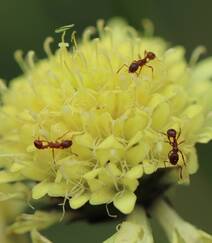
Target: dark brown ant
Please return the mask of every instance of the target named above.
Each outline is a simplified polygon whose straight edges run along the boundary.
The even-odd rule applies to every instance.
[[[169,152],[168,155],[169,162],[173,165],[177,165],[177,164],[179,160],[179,153],[181,154],[184,164],[185,165],[186,165],[184,156],[182,152],[182,151],[177,147],[185,141],[178,142],[178,140],[181,134],[181,128],[178,134],[177,133],[175,129],[171,128],[169,129],[168,129],[166,133],[162,133],[162,134],[167,136],[168,140],[167,142],[172,146],[172,148]],[[182,180],[182,166],[178,166],[180,167],[180,176]]]
[[[63,140],[60,142],[58,141],[62,138],[68,133],[71,131],[69,131],[65,133],[65,134],[58,138],[54,141],[42,140],[38,139],[34,140],[34,146],[38,149],[42,150],[43,149],[48,149],[48,148],[52,149],[53,160],[55,164],[55,160],[54,149],[66,149],[70,147],[71,147],[72,143],[72,140]]]
[[[131,73],[136,73],[138,77],[141,71],[144,66],[149,67],[152,71],[153,74],[153,67],[149,65],[146,64],[150,62],[150,61],[155,59],[156,57],[156,56],[153,52],[149,51],[145,51],[144,54],[144,58],[141,58],[139,54],[139,60],[135,60],[129,65],[131,66],[126,66],[128,65],[124,64],[118,69],[117,73],[119,73],[121,69],[125,66],[128,68],[128,72]],[[139,70],[137,73],[138,68]]]
[[[37,139],[35,140],[34,141],[34,146],[38,149],[44,149],[48,148],[55,149],[64,149],[68,148],[72,145],[72,141],[70,140],[63,140],[60,142],[57,141],[57,140],[54,142],[45,140],[41,140]]]

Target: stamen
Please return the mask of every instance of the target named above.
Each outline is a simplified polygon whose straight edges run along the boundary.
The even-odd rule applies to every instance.
[[[106,26],[104,29],[105,31],[108,35],[110,39],[111,49],[113,49],[113,35],[112,31],[110,27]]]
[[[74,51],[78,49],[77,41],[76,40],[76,36],[77,32],[75,31],[73,31],[71,37],[71,41],[74,45],[73,50]]]
[[[154,34],[154,26],[153,22],[149,19],[144,19],[140,22],[142,22],[142,25],[144,29],[144,35],[147,37],[152,37]]]
[[[114,72],[110,57],[109,58],[108,52],[104,51],[101,52],[103,56],[104,56],[106,60],[109,65],[108,65],[111,70],[111,72]]]
[[[74,27],[74,24],[70,24],[70,25],[61,26],[61,27],[55,29],[55,33],[63,33],[70,29]]]
[[[196,47],[194,51],[192,53],[189,64],[191,65],[189,66],[194,66],[197,62],[201,55],[206,53],[207,50],[206,47],[202,46],[197,46],[199,47]]]
[[[33,68],[35,64],[34,62],[35,52],[32,50],[30,50],[27,54],[26,59],[27,65],[28,63],[29,68]]]
[[[62,48],[66,49],[67,46],[68,48],[69,44],[65,42],[65,37],[66,31],[74,27],[74,25],[72,24],[69,25],[67,25],[57,28],[56,30],[55,28],[55,33],[62,33],[61,40],[62,41],[58,44],[60,48]]]
[[[97,22],[97,28],[99,35],[100,39],[103,35],[104,33],[104,27],[105,21],[103,19],[99,19]]]
[[[136,30],[132,27],[131,26],[127,26],[126,28],[126,32],[130,35],[130,37],[134,38],[138,37],[138,34]]]
[[[106,205],[106,210],[109,217],[113,218],[117,218],[117,215],[111,214],[109,210],[108,205],[109,203],[104,204]]]
[[[54,39],[51,37],[47,37],[44,42],[43,47],[44,50],[48,57],[51,57],[53,55],[51,50],[50,45],[53,41],[54,43]]]
[[[62,222],[63,218],[64,220],[65,214],[65,206],[66,202],[69,198],[68,197],[68,191],[66,191],[66,193],[64,197],[63,203],[62,203],[58,205],[62,206],[62,214],[60,218],[59,222]]]
[[[100,40],[99,38],[95,38],[93,41],[95,46],[95,54],[97,62],[98,64],[99,62],[98,53],[99,49],[98,51],[99,47],[98,48]]]
[[[23,57],[23,51],[21,50],[16,50],[14,54],[14,57],[19,66],[23,72],[26,72],[28,69],[27,65]]]
[[[91,26],[87,28],[86,28],[84,32],[83,33],[82,39],[83,43],[85,43],[89,41],[91,37],[91,35],[95,34],[96,30],[96,28],[92,26]]]

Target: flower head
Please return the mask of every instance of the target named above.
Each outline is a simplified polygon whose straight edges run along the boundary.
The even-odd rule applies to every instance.
[[[32,198],[38,200],[46,195],[50,197],[62,197],[68,200],[71,208],[76,209],[88,202],[93,205],[113,203],[115,207],[123,213],[128,214],[133,211],[137,198],[135,192],[144,175],[149,175],[160,169],[167,171],[171,168],[179,170],[179,175],[175,181],[188,182],[189,174],[195,173],[198,167],[196,152],[194,145],[198,142],[207,142],[212,138],[211,101],[212,86],[210,81],[211,71],[208,71],[208,75],[202,76],[200,71],[211,69],[211,61],[206,61],[194,67],[188,65],[184,56],[185,51],[183,47],[170,48],[165,41],[156,37],[142,37],[132,28],[128,26],[122,21],[116,20],[104,28],[100,20],[97,26],[99,38],[90,39],[93,28],[85,30],[81,44],[76,44],[74,31],[72,35],[73,50],[69,51],[69,43],[65,43],[65,32],[68,28],[63,28],[62,40],[56,53],[52,55],[48,43],[52,40],[48,38],[44,46],[49,58],[35,63],[33,50],[29,52],[24,61],[19,51],[15,56],[25,73],[11,82],[9,89],[3,91],[0,115],[1,122],[0,133],[1,140],[0,147],[0,164],[5,169],[0,172],[0,183],[27,180],[33,181]],[[140,62],[139,74],[129,72],[124,68],[116,73],[123,64],[130,65],[134,60],[145,59],[146,63]],[[173,140],[166,136],[168,129],[175,129],[177,136],[178,150],[173,150]],[[155,54],[155,58],[151,60],[144,55],[149,51]],[[168,139],[169,143],[164,142]]]
[[[196,228],[196,227],[185,221],[167,204],[163,201],[161,200],[156,203],[152,210],[153,216],[155,216],[158,220],[162,226],[166,233],[171,243],[182,243],[180,242],[188,243],[192,242],[193,243],[211,243],[212,241],[212,236],[208,234],[203,231]]]

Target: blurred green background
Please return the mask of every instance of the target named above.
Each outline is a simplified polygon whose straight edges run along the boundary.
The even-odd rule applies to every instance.
[[[155,23],[156,34],[162,36],[173,44],[180,44],[186,47],[187,51],[187,56],[189,57],[193,49],[200,44],[206,46],[208,50],[206,56],[212,55],[212,31],[211,27],[212,19],[212,0],[206,0],[201,1],[195,0],[180,0],[176,1],[172,0],[107,0],[105,1],[97,0],[6,0],[0,0],[0,77],[9,80],[21,73],[20,69],[13,59],[13,54],[16,49],[22,49],[26,51],[33,49],[39,58],[45,57],[42,47],[45,37],[50,35],[54,36],[54,28],[67,24],[74,23],[79,35],[86,26],[95,24],[97,18],[103,18],[106,20],[114,16],[122,16],[133,26],[140,30],[141,18],[149,18]],[[211,143],[207,145],[198,145],[199,156],[201,167],[197,175],[192,176],[191,187],[179,187],[171,196],[176,207],[181,215],[186,219],[205,230],[212,233],[212,162],[210,159],[211,155]],[[44,233],[55,243],[84,242],[98,243],[109,236],[115,229],[116,222],[110,224],[106,223],[95,225],[90,225],[84,222],[67,225],[55,226]],[[160,231],[156,231],[157,242],[166,243]]]

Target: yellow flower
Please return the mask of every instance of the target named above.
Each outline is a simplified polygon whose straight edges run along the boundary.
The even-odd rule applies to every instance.
[[[7,233],[13,235],[13,234],[20,235],[30,232],[31,234],[32,243],[51,243],[50,241],[39,233],[38,230],[42,230],[48,227],[49,227],[59,221],[60,217],[60,213],[54,212],[48,213],[40,211],[37,211],[33,214],[23,214],[18,216],[16,220],[12,225],[7,228]]]
[[[53,242],[47,239],[47,238],[43,236],[36,230],[32,230],[31,235],[32,243],[51,243]]]
[[[17,183],[12,185],[6,184],[4,184],[0,185],[0,242],[3,243],[14,243],[12,242],[23,243],[28,242],[26,237],[24,236],[15,235],[11,234],[7,234],[7,228],[10,223],[14,221],[17,215],[18,215],[25,209],[26,205],[26,200],[28,192],[28,190],[26,186],[22,184]]]
[[[149,223],[144,209],[142,208],[138,208],[138,207],[134,209],[134,211],[127,218],[127,220],[122,223],[118,226],[118,230],[115,234],[105,241],[102,243],[121,243],[125,242],[136,243],[153,243],[153,237],[151,228]]]
[[[212,241],[212,236],[208,234],[203,231],[196,228],[196,227],[185,221],[167,204],[163,201],[162,200],[158,200],[155,204],[152,210],[153,217],[157,218],[157,219],[163,228],[167,235],[170,242],[173,243],[182,243],[180,242],[189,243],[211,243]]]
[[[143,176],[152,174],[160,168],[164,169],[173,168],[179,170],[179,175],[176,181],[183,182],[188,182],[189,174],[196,173],[198,166],[195,146],[196,142],[207,142],[212,138],[211,101],[212,86],[210,81],[212,64],[210,60],[191,67],[185,60],[183,47],[176,47],[170,48],[161,38],[140,36],[134,29],[128,26],[123,21],[115,20],[104,28],[100,20],[97,26],[99,38],[90,39],[93,29],[89,28],[85,31],[81,42],[77,46],[73,32],[72,37],[73,50],[69,52],[69,43],[65,43],[65,32],[68,27],[63,28],[62,40],[55,54],[51,52],[49,45],[51,39],[48,38],[44,45],[48,58],[35,63],[33,50],[29,52],[25,60],[18,51],[15,56],[25,73],[11,82],[8,90],[2,85],[2,105],[0,111],[1,126],[0,131],[0,165],[5,169],[0,172],[0,183],[6,183],[16,181],[29,180],[33,182],[32,197],[37,200],[46,195],[50,197],[62,197],[67,200],[73,209],[79,208],[88,202],[93,205],[113,203],[123,213],[128,214],[133,211],[137,199],[135,192]],[[172,146],[165,142],[166,136],[160,133],[166,133],[169,128],[175,129],[177,133],[181,130],[179,141],[186,140],[179,147],[179,160],[176,165],[171,164],[167,154],[172,150]],[[145,50],[153,52],[156,56],[153,60],[146,59],[150,67],[143,65],[139,75],[129,73],[125,67],[117,72],[123,64],[129,65],[140,56],[144,57]],[[204,69],[207,75],[200,75]],[[63,147],[63,140],[67,147]]]

